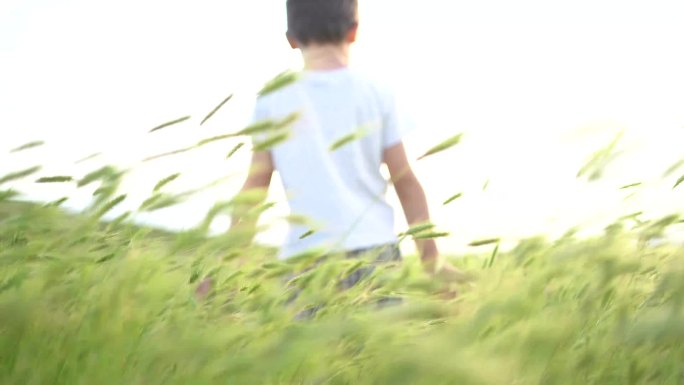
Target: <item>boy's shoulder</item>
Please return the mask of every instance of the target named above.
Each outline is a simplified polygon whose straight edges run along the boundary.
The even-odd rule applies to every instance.
[[[389,79],[374,72],[355,68],[348,68],[347,71],[350,81],[354,83],[359,88],[373,92],[382,97],[390,97],[394,95],[394,88]]]
[[[395,97],[394,87],[385,77],[359,69],[347,67],[339,70],[323,71],[308,71],[288,72],[279,75],[268,83],[264,88],[268,92],[260,92],[257,97],[257,104],[263,106],[285,103],[294,99],[309,87],[318,88],[322,85],[334,85],[345,84],[360,92],[371,96],[383,104],[392,103]],[[331,93],[336,91],[331,87]]]
[[[295,79],[275,90],[261,95],[257,98],[252,121],[273,120],[287,120],[294,113],[304,113],[312,112],[316,117],[318,113],[330,114],[330,106],[338,106],[346,112],[351,105],[362,119],[381,120],[383,128],[383,138],[388,142],[396,143],[405,134],[413,130],[415,123],[407,105],[395,93],[395,89],[385,76],[374,76],[370,73],[348,68],[341,70],[309,72],[305,71],[300,72]],[[325,116],[337,116],[333,113]],[[319,97],[323,101],[315,101]]]
[[[354,75],[359,84],[374,92],[379,96],[383,98],[393,98],[395,93],[391,82],[386,78],[375,73],[371,72],[366,72],[358,70],[353,70]]]

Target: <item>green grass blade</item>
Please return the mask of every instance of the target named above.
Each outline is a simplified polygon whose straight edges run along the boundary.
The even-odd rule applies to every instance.
[[[302,240],[307,238],[313,235],[317,231],[311,230],[309,230],[300,236],[299,239]]]
[[[361,139],[368,135],[369,131],[364,127],[362,127],[355,131],[343,136],[332,143],[329,147],[329,151],[333,152],[351,143]]]
[[[94,153],[92,154],[87,156],[77,160],[77,161],[73,162],[76,164],[81,164],[85,162],[96,158],[103,154],[101,153]]]
[[[673,189],[677,188],[677,187],[683,183],[684,183],[684,175],[682,175],[677,181],[673,187]]]
[[[499,249],[499,243],[497,243],[495,248],[494,249],[488,262],[487,267],[490,268],[493,266],[495,259],[497,256]]]
[[[169,127],[186,121],[190,119],[192,117],[190,116],[185,116],[180,118],[179,118],[162,124],[150,130],[149,133],[152,133]]]
[[[173,174],[166,177],[161,180],[154,186],[153,191],[156,192],[160,190],[165,186],[177,179],[182,174],[178,173]]]
[[[74,180],[73,177],[69,176],[50,176],[48,177],[42,177],[36,180],[36,183],[46,184],[47,183],[63,183],[70,182]]]
[[[3,184],[12,181],[18,180],[34,174],[41,170],[43,168],[40,166],[36,166],[7,174],[1,177],[0,178],[0,184]]]
[[[460,133],[456,135],[447,139],[435,146],[430,149],[424,154],[417,159],[420,160],[432,155],[436,154],[451,148],[460,143],[464,134]]]
[[[292,71],[284,71],[273,79],[265,84],[263,88],[258,92],[259,97],[263,97],[274,92],[275,92],[292,84],[299,80],[299,73]]]
[[[102,180],[115,178],[118,173],[114,167],[110,166],[104,166],[89,173],[84,176],[77,184],[78,187],[83,187],[88,185],[99,180]]]
[[[26,143],[22,145],[11,150],[10,149],[10,153],[15,153],[42,146],[46,143],[44,141],[38,140],[39,141],[34,141]]]
[[[275,122],[272,120],[263,120],[254,123],[243,129],[234,134],[234,136],[245,136],[252,135],[268,131],[275,127]]]
[[[204,139],[197,143],[196,147],[200,147],[205,145],[208,144],[219,141],[233,138],[236,135],[232,134],[222,134],[224,135],[220,135]]]
[[[233,95],[231,94],[226,98],[217,106],[201,121],[200,126],[201,126],[212,117],[220,109],[229,101],[232,99]]]
[[[412,236],[422,232],[428,231],[433,229],[437,226],[436,225],[431,223],[425,223],[421,224],[415,225],[411,227],[405,232],[399,234],[400,237],[407,236]]]
[[[281,132],[270,136],[264,140],[255,144],[253,148],[255,152],[265,151],[269,150],[273,147],[286,141],[290,138],[291,133],[287,131]]]
[[[475,247],[498,243],[500,242],[500,238],[493,238],[491,239],[477,240],[469,243],[468,246]]]
[[[9,189],[11,190],[0,190],[0,202],[7,201],[12,199],[20,195],[17,191],[13,190]]]
[[[641,186],[643,184],[640,182],[636,182],[638,183],[634,183],[622,186],[620,189],[623,190],[629,189]]]
[[[171,151],[156,155],[148,157],[144,159],[143,158],[143,162],[147,162],[160,159],[162,158],[180,154],[188,152],[197,148],[197,146],[189,146],[191,147],[187,147],[176,150]]]
[[[425,233],[420,233],[415,235],[413,239],[420,240],[431,239],[438,238],[447,237],[451,234],[447,232],[429,232]]]
[[[444,201],[443,205],[445,206],[449,204],[462,197],[463,195],[463,193],[458,193],[449,198],[445,201]]]
[[[126,199],[127,195],[124,194],[117,197],[103,205],[96,213],[95,216],[96,218],[100,218],[104,216],[104,215],[120,204]]]
[[[673,174],[684,165],[684,159],[680,159],[680,160],[676,162],[672,165],[664,172],[663,176],[664,178],[668,177]]]
[[[226,157],[226,159],[228,159],[232,157],[238,151],[243,147],[244,147],[245,143],[243,142],[241,142],[239,143],[233,147]]]

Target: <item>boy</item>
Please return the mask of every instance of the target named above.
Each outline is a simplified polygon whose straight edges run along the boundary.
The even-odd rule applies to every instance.
[[[384,199],[387,184],[380,171],[381,165],[386,163],[409,226],[426,223],[430,220],[424,191],[409,165],[402,141],[405,127],[399,116],[392,94],[365,79],[348,67],[350,45],[357,39],[357,0],[287,0],[288,30],[286,36],[292,48],[301,50],[305,66],[298,81],[257,99],[254,117],[255,121],[288,119],[295,112],[299,116],[289,127],[291,134],[287,140],[262,151],[253,152],[251,172],[240,192],[267,191],[273,172],[278,170],[288,197],[288,202],[293,215],[309,218],[318,226],[313,228],[292,224],[285,244],[280,251],[280,258],[288,258],[314,248],[322,248],[331,254],[340,252],[350,257],[368,252],[377,255],[380,262],[400,259],[394,227],[393,209]],[[417,249],[427,271],[449,280],[461,280],[463,274],[446,262],[438,269],[438,252],[434,239],[416,240]],[[245,219],[238,214],[233,219],[232,228],[255,225],[255,218]],[[258,145],[266,140],[263,135],[256,135],[254,142]]]

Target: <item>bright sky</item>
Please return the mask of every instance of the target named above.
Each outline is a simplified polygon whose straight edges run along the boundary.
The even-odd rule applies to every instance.
[[[684,55],[682,46],[684,5],[679,1],[525,1],[361,0],[361,30],[352,58],[354,66],[392,83],[420,128],[406,141],[413,157],[456,132],[466,133],[460,147],[414,164],[429,196],[435,223],[454,234],[441,242],[443,250],[457,251],[473,239],[500,236],[512,240],[542,232],[558,234],[575,225],[604,225],[606,220],[646,208],[652,217],[682,209],[682,191],[670,189],[681,172],[663,181],[662,172],[684,156]],[[286,68],[300,66],[298,52],[290,50],[285,41],[284,0],[221,1],[123,0],[112,2],[77,0],[3,0],[0,4],[0,175],[39,163],[45,167],[41,175],[80,175],[109,162],[133,169],[124,187],[131,199],[120,210],[135,208],[159,179],[178,171],[184,174],[175,184],[178,192],[230,174],[235,178],[182,206],[138,219],[171,227],[193,226],[215,200],[228,199],[246,175],[247,150],[226,161],[225,156],[236,142],[217,144],[195,153],[143,164],[144,157],[194,144],[199,139],[240,129],[247,121],[256,92],[264,81]],[[590,154],[611,140],[622,129],[626,134],[620,148],[625,153],[608,167],[604,180],[589,184],[574,177]],[[30,198],[49,200],[71,195],[70,207],[82,207],[91,191],[77,191],[71,186],[38,186],[28,183],[18,185]],[[236,95],[208,124],[199,127],[200,120],[228,94]],[[8,154],[11,148],[39,138],[48,145],[24,153]],[[155,134],[146,133],[154,126],[190,114],[191,120]],[[286,212],[278,181],[272,197],[280,202],[265,222]],[[635,182],[645,182],[632,198],[618,187]],[[283,229],[277,226],[262,238],[277,243]],[[104,155],[75,167],[74,161],[99,151]],[[465,197],[444,208],[440,203],[460,191]]]

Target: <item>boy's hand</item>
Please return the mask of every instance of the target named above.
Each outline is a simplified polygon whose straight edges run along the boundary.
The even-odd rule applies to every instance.
[[[450,263],[445,261],[441,267],[437,271],[433,271],[432,276],[436,279],[444,283],[445,285],[443,289],[437,293],[439,298],[446,300],[453,300],[459,296],[459,290],[454,286],[467,283],[473,280],[473,276],[466,273],[457,268]]]
[[[444,262],[442,266],[434,274],[435,277],[447,283],[456,283],[461,284],[469,282],[473,280],[473,277],[457,268],[448,262]]]
[[[443,261],[440,265],[438,256],[429,256],[431,257],[421,259],[425,271],[432,276],[446,283],[460,283],[458,284],[466,283],[473,280],[473,276],[464,272],[457,268],[447,261]]]

